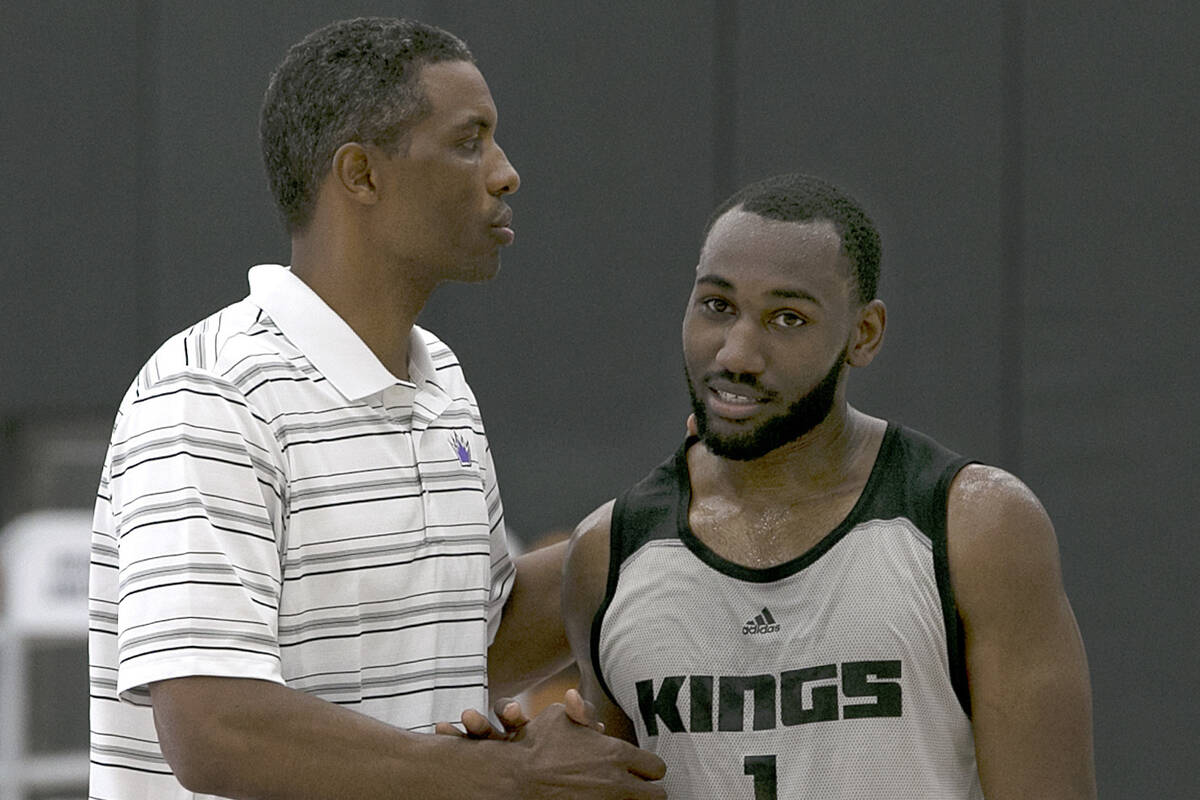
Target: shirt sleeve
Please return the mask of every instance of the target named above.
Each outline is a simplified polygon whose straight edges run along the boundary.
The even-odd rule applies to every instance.
[[[266,420],[260,417],[233,384],[208,372],[193,369],[164,377],[126,399],[113,434],[106,471],[110,495],[108,517],[117,552],[117,616],[118,694],[130,702],[144,701],[150,681],[194,675],[253,678],[282,682],[279,654],[277,615],[281,585],[282,497],[286,485],[282,454]]]

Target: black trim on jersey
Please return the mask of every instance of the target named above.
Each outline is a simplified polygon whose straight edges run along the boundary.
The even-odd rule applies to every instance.
[[[609,564],[605,596],[593,619],[590,646],[593,670],[599,684],[619,708],[620,705],[603,676],[599,656],[599,639],[603,619],[614,597],[619,580],[621,564],[658,530],[660,538],[670,538],[677,526],[670,521],[670,515],[677,513],[676,504],[671,501],[676,489],[676,482],[671,476],[677,469],[677,461],[697,439],[689,436],[676,455],[660,464],[645,478],[619,496],[614,503],[610,528]]]
[[[697,558],[718,572],[746,582],[765,583],[785,579],[815,562],[857,526],[870,519],[888,519],[904,513],[931,540],[936,583],[942,610],[951,685],[965,714],[971,715],[964,649],[965,634],[950,581],[946,536],[949,486],[963,467],[974,462],[953,452],[920,433],[889,421],[872,469],[856,503],[844,520],[805,553],[784,563],[766,568],[752,568],[727,560],[709,548],[691,530],[688,518],[692,494],[686,452],[700,440],[691,435],[673,455],[615,500],[610,529],[610,555],[605,596],[592,621],[590,648],[594,673],[602,689],[620,706],[601,672],[599,642],[603,621],[616,592],[621,567],[627,558],[652,539],[677,537]]]
[[[947,516],[949,487],[959,472],[972,461],[962,459],[951,464],[944,472],[937,485],[937,497],[941,498],[943,507],[937,522],[941,526],[937,536],[933,537],[933,550],[936,581],[941,602],[947,643],[947,651],[951,684],[962,708],[968,717],[973,717],[967,677],[965,654],[965,632],[961,616],[958,612],[950,578],[947,537]]]
[[[865,518],[864,512],[877,492],[878,486],[887,474],[885,456],[894,442],[897,429],[889,423],[874,464],[860,495],[852,509],[840,524],[803,554],[786,562],[766,568],[753,568],[725,559],[710,548],[692,532],[688,518],[692,493],[686,458],[687,447],[699,440],[690,438],[676,456],[676,474],[678,498],[677,519],[677,532],[680,539],[694,555],[718,572],[743,581],[759,583],[774,582],[788,577],[811,565],[834,546]]]
[[[618,529],[620,525],[619,520],[624,520],[628,491],[617,498],[614,504],[610,529],[609,559],[605,593],[603,599],[592,620],[590,636],[590,650],[593,672],[599,685],[617,708],[621,708],[620,703],[606,681],[602,672],[599,648],[599,641],[603,620],[614,597],[619,580],[620,568],[624,560],[624,554],[620,546],[625,537],[621,535]]]
[[[617,559],[612,544],[617,541],[617,537],[613,535],[610,527],[610,554],[605,595],[593,618],[590,633],[590,655],[593,672],[599,685],[617,708],[622,707],[604,677],[601,667],[599,648],[599,641],[603,620],[614,596],[619,576],[620,563]],[[616,506],[614,506],[614,525],[616,516]]]
[[[967,680],[964,643],[965,634],[951,585],[947,551],[947,516],[949,487],[959,472],[972,461],[944,447],[925,435],[897,425],[897,435],[888,454],[888,469],[902,467],[904,479],[887,483],[888,492],[875,498],[878,506],[867,510],[868,517],[884,518],[899,508],[931,539],[935,578],[941,605],[951,686],[965,715],[972,716]]]

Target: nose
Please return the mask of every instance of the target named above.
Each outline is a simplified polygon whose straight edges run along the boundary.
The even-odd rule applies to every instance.
[[[759,329],[754,320],[744,316],[729,324],[725,329],[723,341],[716,357],[716,364],[731,373],[760,375],[765,370],[765,358],[761,344],[758,339]]]
[[[515,193],[521,184],[519,175],[508,159],[502,148],[495,145],[495,164],[489,175],[488,184],[488,191],[495,196],[500,196]]]

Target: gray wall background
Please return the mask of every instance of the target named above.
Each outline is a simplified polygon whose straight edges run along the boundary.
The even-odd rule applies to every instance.
[[[1058,528],[1066,582],[1088,647],[1095,693],[1097,766],[1103,798],[1195,798],[1197,609],[1197,370],[1191,359],[1200,247],[1196,133],[1200,128],[1200,11],[1187,2],[751,2],[417,2],[113,0],[0,3],[0,125],[6,152],[0,164],[0,399],[3,518],[40,503],[90,503],[108,425],[125,386],[161,339],[243,294],[249,265],[289,258],[257,158],[257,109],[268,75],[289,44],[331,19],[362,14],[406,14],[448,27],[472,45],[500,109],[499,138],[524,179],[514,202],[518,239],[491,285],[443,287],[420,320],[456,348],[485,411],[511,526],[528,540],[567,527],[640,476],[676,446],[687,410],[678,328],[703,224],[711,207],[739,184],[779,171],[813,171],[851,190],[874,214],[884,240],[883,296],[891,311],[885,352],[851,384],[855,404],[929,432],[950,446],[1017,472],[1041,497]]]

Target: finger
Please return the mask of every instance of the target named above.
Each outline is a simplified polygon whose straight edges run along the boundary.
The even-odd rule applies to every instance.
[[[686,422],[686,431],[689,436],[694,436],[698,435],[698,425],[696,416],[694,413],[689,415]]]
[[[603,726],[596,719],[596,710],[594,705],[588,701],[584,700],[576,689],[569,689],[566,693],[564,703],[568,717],[576,723],[603,732]]]
[[[494,702],[493,706],[493,710],[496,716],[502,719],[504,718],[506,709],[511,705],[515,703],[519,704],[513,697],[501,697]]]
[[[450,722],[438,722],[435,726],[435,733],[441,735],[449,735],[456,736],[460,738],[467,738],[467,735],[461,731]]]
[[[497,715],[503,724],[507,732],[512,732],[520,729],[530,721],[519,702],[512,700],[505,699],[497,703]]]
[[[481,713],[474,709],[467,709],[462,712],[461,721],[468,735],[472,738],[488,738],[496,734],[489,720]]]
[[[666,774],[666,763],[655,754],[629,744],[630,751],[626,751],[629,760],[627,770],[635,775],[651,780],[659,780]]]

